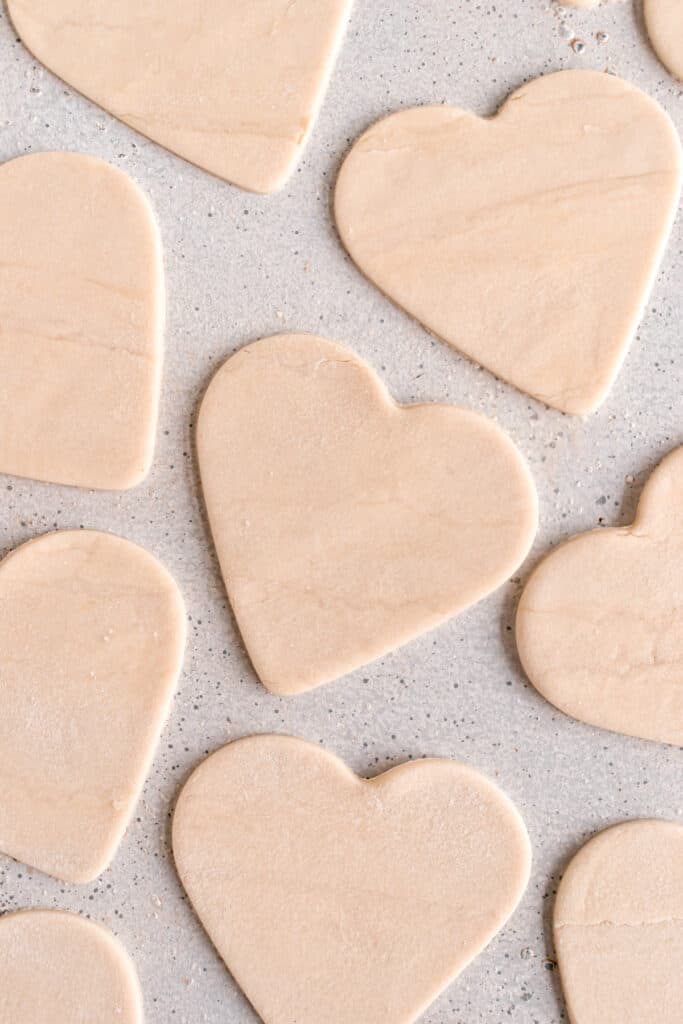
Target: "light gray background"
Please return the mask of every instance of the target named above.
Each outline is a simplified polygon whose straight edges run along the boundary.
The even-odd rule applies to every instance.
[[[555,886],[568,858],[589,835],[611,823],[634,816],[683,816],[682,751],[603,732],[570,720],[545,702],[523,678],[514,652],[512,622],[521,582],[550,546],[578,530],[629,522],[648,471],[683,438],[681,351],[681,221],[677,226],[632,351],[607,403],[586,422],[549,411],[438,343],[376,291],[356,270],[337,241],[330,213],[331,187],[348,144],[375,119],[402,105],[448,101],[490,114],[510,90],[541,73],[569,67],[608,68],[646,89],[683,125],[683,92],[654,58],[631,0],[589,12],[568,11],[571,33],[547,0],[398,0],[394,4],[357,0],[348,35],[305,159],[281,194],[259,198],[225,185],[123,127],[37,65],[17,40],[5,12],[0,13],[0,159],[60,147],[96,154],[124,169],[148,192],[160,221],[165,248],[168,298],[167,347],[157,451],[153,471],[143,486],[123,494],[91,493],[0,477],[0,548],[3,552],[47,529],[86,526],[111,530],[148,547],[175,573],[187,600],[190,629],[185,671],[142,801],[112,867],[92,886],[66,886],[0,856],[0,910],[52,905],[82,912],[111,927],[125,942],[139,969],[149,1024],[255,1021],[255,1017],[216,955],[181,892],[169,850],[169,817],[179,787],[206,753],[243,734],[276,729],[322,742],[362,774],[373,774],[410,757],[445,755],[464,760],[496,779],[521,809],[531,835],[536,857],[528,893],[509,926],[424,1016],[428,1024],[498,1024],[504,1021],[552,1024],[566,1019],[548,932]],[[235,632],[205,523],[193,444],[193,425],[202,391],[224,358],[250,340],[284,329],[316,331],[349,343],[376,368],[399,401],[446,400],[486,413],[503,425],[529,459],[541,499],[541,530],[521,576],[457,620],[343,680],[294,699],[269,696],[255,678]],[[586,43],[580,56],[569,45],[574,35]]]

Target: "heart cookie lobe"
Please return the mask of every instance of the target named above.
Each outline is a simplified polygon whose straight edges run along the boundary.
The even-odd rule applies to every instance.
[[[683,996],[683,826],[663,820],[639,820],[612,827],[589,841],[572,860],[559,887],[554,914],[554,941],[571,1024],[680,1024]]]
[[[677,209],[681,176],[681,145],[667,113],[641,91],[614,76],[590,71],[564,71],[535,80],[513,94],[494,118],[484,119],[459,108],[438,106],[405,110],[380,121],[357,141],[341,168],[335,192],[336,219],[341,238],[356,264],[382,291],[439,337],[517,388],[567,413],[587,414],[606,398],[641,316]]]
[[[9,0],[8,8],[16,30],[31,53],[58,76],[126,124],[181,157],[227,181],[254,192],[269,193],[281,187],[295,169],[321,104],[352,6],[352,0],[207,0],[197,4],[181,0],[117,0],[116,5],[107,0]]]
[[[683,6],[679,0],[643,0],[643,14],[647,31],[657,56],[673,76],[683,81]]]
[[[39,153],[11,160],[0,169],[0,472],[52,482],[89,488],[126,489],[145,478],[153,457],[162,358],[163,278],[160,241],[153,215],[144,195],[124,173],[100,160],[73,153]]]
[[[35,910],[7,914],[0,918],[0,1024],[46,1024],[50,1022],[96,1022],[100,1024],[143,1024],[142,997],[136,971],[123,946],[108,930],[75,914],[57,911]]]
[[[683,740],[683,448],[678,448],[663,460],[644,488],[635,521],[631,527],[594,530],[571,539],[549,555],[532,574],[520,601],[516,622],[517,647],[525,672],[542,695],[567,714],[590,724],[638,737],[682,746]]]
[[[0,851],[67,882],[87,882],[98,876],[110,863],[130,819],[147,774],[171,700],[183,656],[185,632],[184,604],[174,581],[158,561],[138,546],[108,534],[85,530],[52,533],[21,546],[0,564],[0,779]]]
[[[491,420],[441,403],[402,407],[393,402],[374,372],[347,348],[314,335],[283,335],[253,343],[228,360],[215,376],[200,407],[197,441],[202,483],[213,536],[231,604],[255,670],[269,691],[294,694],[338,677],[404,643],[484,597],[503,583],[526,556],[538,524],[536,492],[526,464],[513,444]]]
[[[336,757],[305,741],[279,736],[257,736],[233,743],[209,757],[197,768],[181,792],[173,821],[173,851],[180,877],[196,911],[223,960],[265,1024],[370,1024],[411,1024],[486,945],[513,912],[527,885],[531,851],[523,822],[509,800],[490,781],[464,765],[440,759],[402,765],[370,781],[360,779]]]

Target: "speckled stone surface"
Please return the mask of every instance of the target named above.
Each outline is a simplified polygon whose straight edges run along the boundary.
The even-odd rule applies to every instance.
[[[375,119],[403,105],[447,101],[491,113],[509,91],[540,73],[568,67],[609,68],[650,92],[683,127],[683,92],[650,51],[637,8],[628,3],[560,14],[544,0],[510,0],[500,3],[405,0],[384,15],[371,0],[357,0],[346,43],[312,142],[298,172],[280,195],[262,199],[226,186],[119,125],[37,65],[17,41],[5,13],[0,13],[0,159],[52,148],[76,149],[102,157],[125,169],[146,190],[159,216],[165,248],[168,296],[167,351],[157,452],[152,474],[139,489],[118,495],[83,492],[0,477],[0,548],[3,552],[48,529],[84,526],[112,530],[149,548],[175,573],[188,603],[190,633],[184,674],[143,799],[114,864],[96,883],[83,888],[63,885],[0,856],[0,910],[42,906],[81,911],[113,929],[134,956],[144,988],[148,1024],[248,1024],[256,1019],[212,949],[179,886],[169,849],[169,817],[178,788],[205,754],[231,739],[257,731],[282,730],[323,743],[361,773],[373,774],[408,758],[440,754],[469,762],[495,779],[522,810],[534,844],[535,860],[529,892],[509,926],[425,1015],[425,1024],[558,1024],[566,1018],[553,959],[549,925],[554,892],[564,865],[587,837],[615,821],[638,816],[683,817],[682,751],[603,732],[566,718],[541,698],[520,672],[511,628],[521,583],[549,547],[580,529],[629,522],[646,476],[662,456],[683,441],[681,318],[682,227],[679,220],[639,333],[611,395],[600,411],[585,422],[545,409],[438,343],[385,299],[357,272],[338,242],[330,215],[330,189],[348,144]],[[536,545],[519,578],[458,619],[355,675],[297,698],[270,697],[256,680],[237,639],[207,531],[198,483],[193,428],[200,397],[221,360],[246,342],[282,329],[315,331],[349,343],[376,368],[399,401],[450,400],[495,417],[527,455],[539,489],[542,521]]]

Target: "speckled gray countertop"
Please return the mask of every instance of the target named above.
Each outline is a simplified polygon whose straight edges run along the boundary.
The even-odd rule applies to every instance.
[[[128,494],[87,493],[0,476],[0,548],[3,553],[41,531],[82,525],[112,530],[151,549],[172,570],[184,591],[191,623],[186,663],[172,712],[139,808],[112,867],[92,886],[66,886],[0,856],[0,910],[39,906],[78,910],[111,927],[128,946],[142,979],[148,1024],[244,1024],[257,1020],[210,945],[179,886],[169,849],[169,815],[179,787],[207,752],[246,733],[279,730],[322,742],[362,774],[374,774],[409,757],[444,755],[467,761],[497,780],[522,811],[532,838],[536,862],[527,895],[511,923],[424,1017],[426,1024],[553,1024],[566,1019],[548,932],[554,890],[567,859],[592,832],[629,816],[683,816],[682,750],[602,732],[568,719],[543,700],[523,677],[515,653],[512,626],[520,585],[543,552],[576,530],[629,522],[648,471],[683,438],[682,274],[683,222],[679,219],[637,338],[607,403],[586,422],[547,410],[437,342],[378,293],[355,269],[337,241],[330,213],[331,185],[350,142],[376,118],[403,105],[449,101],[491,113],[510,90],[541,73],[569,67],[609,68],[651,93],[683,128],[683,88],[671,79],[649,49],[637,4],[627,3],[567,13],[568,28],[548,0],[402,0],[394,5],[358,0],[320,120],[299,170],[279,196],[257,198],[226,185],[141,138],[74,93],[35,62],[17,40],[5,12],[0,12],[0,160],[38,150],[68,148],[101,156],[126,170],[149,194],[161,224],[166,258],[168,313],[162,405],[155,465],[146,483]],[[354,675],[295,699],[270,696],[260,687],[239,643],[211,547],[198,482],[192,429],[201,395],[218,364],[243,343],[283,329],[316,331],[349,343],[376,368],[399,401],[448,400],[495,417],[529,459],[541,497],[541,532],[520,577],[466,614]]]

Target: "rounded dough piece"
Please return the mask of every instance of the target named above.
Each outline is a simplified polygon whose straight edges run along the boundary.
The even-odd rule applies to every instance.
[[[551,552],[533,572],[523,592],[516,616],[516,639],[521,662],[530,680],[542,695],[562,711],[592,725],[664,743],[683,745],[683,531],[680,524],[683,505],[683,446],[668,455],[654,471],[642,493],[635,522],[627,528],[597,529],[574,537]]]
[[[662,64],[677,78],[683,81],[683,0],[643,0],[643,12],[647,31],[653,47]]]
[[[105,533],[81,530],[53,533],[24,544],[0,563],[0,825],[0,851],[67,882],[89,882],[108,866],[128,824],[148,772],[181,668],[185,638],[185,616],[182,598],[172,577],[154,557],[130,542]]]
[[[154,217],[145,196],[127,175],[103,161],[79,154],[52,152],[19,157],[0,167],[0,472],[61,484],[100,489],[127,489],[145,478],[153,458],[162,359],[163,275],[160,240]]]
[[[173,852],[180,877],[198,915],[228,968],[266,1024],[375,1024],[411,1024],[488,943],[513,912],[528,882],[531,852],[523,822],[509,799],[491,782],[469,767],[442,758],[404,764],[368,781],[358,778],[342,761],[314,744],[288,737],[267,735],[238,740],[210,756],[196,769],[181,791],[173,821]]]
[[[0,917],[0,1024],[143,1024],[142,996],[134,966],[123,946],[108,930],[75,914],[57,911],[38,910],[13,913]]]
[[[470,606],[503,584],[526,557],[537,527],[537,497],[531,474],[519,450],[495,423],[470,411],[435,402],[403,407],[394,402],[373,370],[346,347],[313,335],[293,334],[267,338],[244,347],[217,371],[202,402],[196,434],[204,497],[226,587],[244,641],[259,678],[274,693],[295,694],[327,682],[377,658]]]
[[[554,914],[554,941],[571,1024],[680,1024],[683,997],[683,825],[661,820],[640,820],[618,825],[599,834],[585,845],[569,864],[558,890]]]
[[[285,184],[299,160],[321,104],[347,22],[353,0],[147,0],[8,0],[8,9],[17,32],[32,54],[61,78],[137,131],[209,172],[254,192],[273,192]]]

